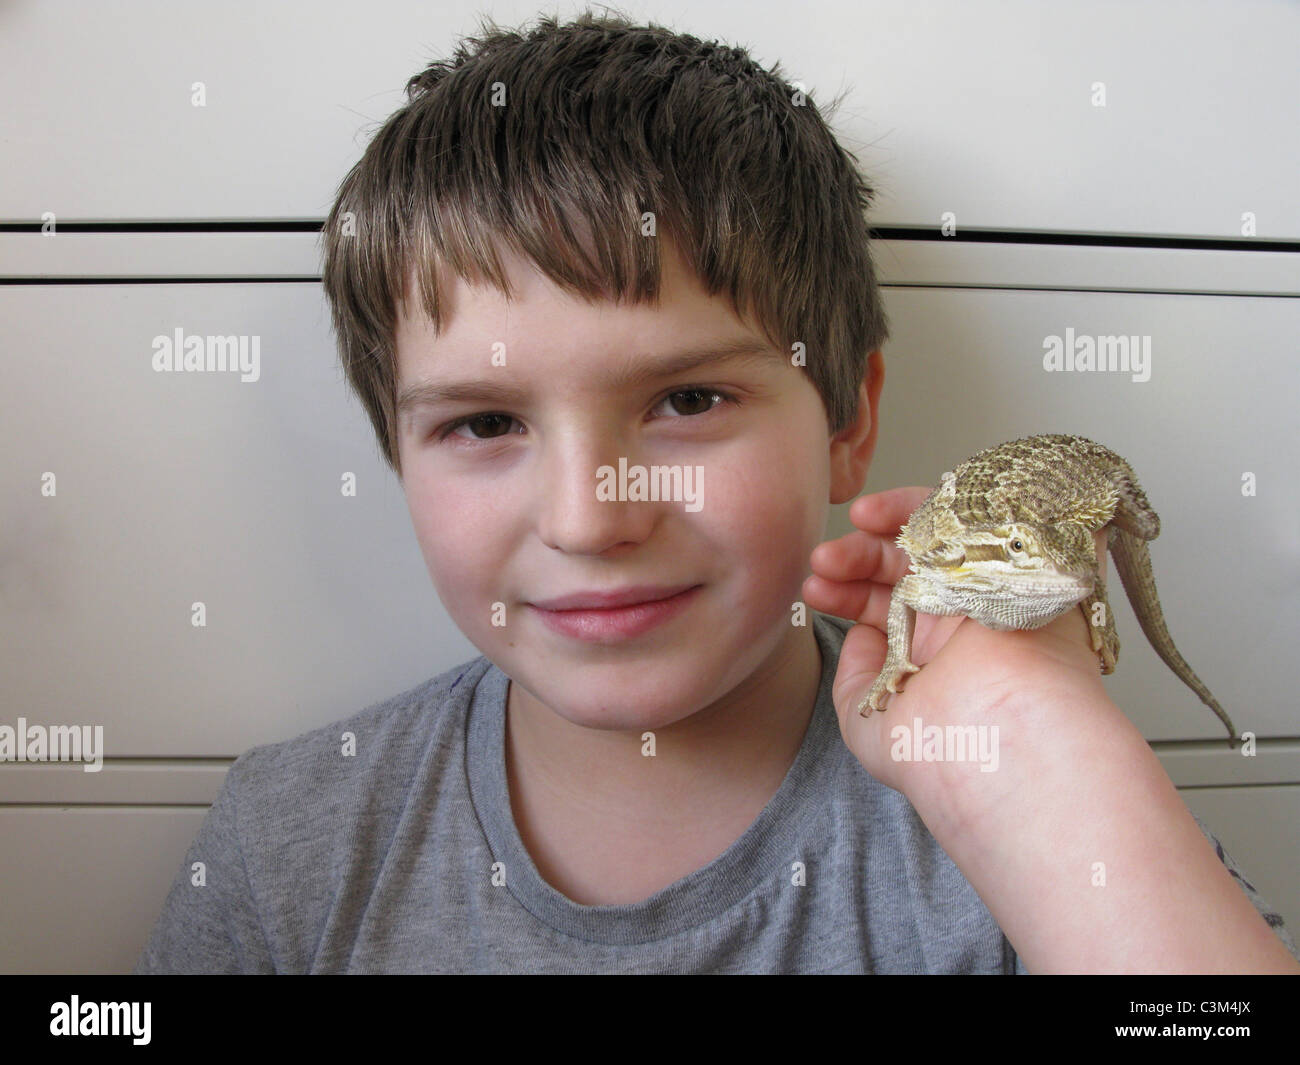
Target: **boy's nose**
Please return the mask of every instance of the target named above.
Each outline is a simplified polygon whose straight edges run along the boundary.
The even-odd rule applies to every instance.
[[[629,470],[640,460],[615,445],[572,441],[568,447],[548,457],[538,492],[537,515],[538,535],[547,546],[572,554],[599,555],[618,545],[642,543],[649,535],[664,503],[627,501],[619,490],[618,469],[622,458]],[[602,478],[610,483],[615,491],[596,494]]]

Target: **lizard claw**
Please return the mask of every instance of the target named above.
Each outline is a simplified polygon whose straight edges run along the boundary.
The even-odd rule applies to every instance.
[[[919,672],[921,667],[907,661],[900,663],[891,663],[887,661],[872,686],[868,694],[860,703],[858,709],[861,716],[868,717],[872,710],[883,711],[886,693],[901,694],[901,689],[897,686],[908,674]]]
[[[867,694],[860,701],[858,707],[859,714],[864,717],[869,717],[872,711],[884,711],[885,688],[879,676]]]
[[[901,690],[897,686],[898,682],[902,680],[908,675],[914,673],[919,672],[920,667],[910,662],[905,662],[891,670],[886,670],[885,673],[892,673],[891,677],[886,686],[888,691],[898,694]]]

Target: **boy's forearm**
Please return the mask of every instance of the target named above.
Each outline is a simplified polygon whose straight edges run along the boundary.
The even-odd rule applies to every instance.
[[[985,774],[969,763],[947,765],[909,798],[934,835],[980,895],[1030,972],[1300,973],[1300,968],[1214,853],[1147,743],[1112,701],[1099,699],[1096,704],[1067,707],[1026,706],[1011,722],[1019,742],[1003,744],[999,770]]]

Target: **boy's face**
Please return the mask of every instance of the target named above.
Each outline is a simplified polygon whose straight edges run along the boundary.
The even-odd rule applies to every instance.
[[[509,260],[518,299],[451,277],[448,328],[436,337],[411,288],[397,328],[398,396],[419,385],[482,389],[480,397],[434,398],[398,411],[403,486],[419,543],[435,587],[451,617],[477,648],[531,695],[574,724],[601,729],[639,729],[671,725],[734,691],[753,692],[791,655],[801,632],[790,624],[812,549],[823,539],[829,492],[828,423],[819,395],[804,372],[733,314],[724,297],[709,297],[666,240],[660,305],[588,304],[554,286],[522,259]],[[699,501],[598,500],[598,469],[611,466],[616,491],[620,459],[629,467],[675,466],[692,470]],[[563,597],[650,587],[655,598],[687,588],[673,608],[553,614],[537,605]],[[661,373],[679,351],[719,347],[734,340],[749,341],[763,353]]]

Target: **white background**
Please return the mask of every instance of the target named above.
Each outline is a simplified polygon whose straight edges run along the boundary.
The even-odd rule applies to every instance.
[[[850,89],[833,124],[880,190],[872,225],[934,228],[951,211],[961,233],[982,228],[1040,234],[1039,244],[883,239],[875,251],[892,327],[878,449],[867,490],[930,482],[977,449],[1032,432],[1062,431],[1094,437],[1131,460],[1163,522],[1152,556],[1171,631],[1189,662],[1242,727],[1265,738],[1252,761],[1228,753],[1220,724],[1153,654],[1114,584],[1122,659],[1107,688],[1150,738],[1190,807],[1205,819],[1265,896],[1300,930],[1300,757],[1294,644],[1300,629],[1300,493],[1295,485],[1300,285],[1300,77],[1295,62],[1300,6],[1282,2],[831,2],[625,4],[630,15],[745,47],[825,102]],[[103,724],[109,757],[101,774],[52,765],[0,765],[0,971],[128,972],[230,760],[246,749],[341,718],[477,654],[436,601],[396,481],[377,458],[370,427],[337,368],[314,233],[0,233],[0,281],[0,304],[0,722]],[[480,10],[513,27],[538,13],[528,3],[326,2],[190,4],[68,2],[0,5],[0,223],[174,220],[322,220],[340,180],[380,122],[402,102],[404,81],[476,28]],[[153,374],[150,339],[180,325],[187,333],[262,336],[262,380]],[[1043,373],[1042,338],[1065,332],[1151,336],[1152,379]],[[1256,214],[1259,244],[1293,242],[1277,251],[1053,244],[1059,233],[1240,240],[1243,212]],[[357,472],[358,498],[339,497],[341,471]],[[191,628],[189,603],[208,603],[209,626]],[[40,496],[43,472],[58,473],[58,497]],[[193,82],[206,83],[207,107],[190,106]],[[1254,499],[1239,491],[1245,471],[1259,478]],[[838,507],[827,535],[850,529]]]

